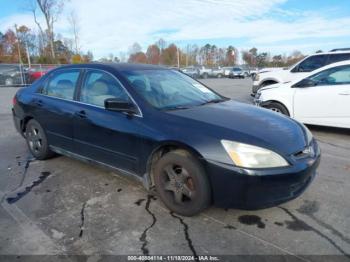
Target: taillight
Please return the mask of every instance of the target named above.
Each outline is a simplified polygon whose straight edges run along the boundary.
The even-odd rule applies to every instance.
[[[14,106],[15,106],[17,102],[16,96],[14,96],[12,100],[13,107]]]

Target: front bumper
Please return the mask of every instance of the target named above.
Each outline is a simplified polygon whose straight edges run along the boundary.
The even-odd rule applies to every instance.
[[[302,194],[311,183],[316,174],[316,170],[320,161],[320,151],[316,142],[314,142],[315,155],[312,157],[305,157],[296,161],[290,167],[252,170],[234,167],[234,166],[211,161],[207,161],[207,170],[212,187],[213,201],[214,205],[219,207],[247,209],[249,210],[265,208],[277,205],[286,202],[295,198]]]
[[[239,78],[243,78],[244,76],[245,75],[240,73],[238,74],[233,73],[233,75],[231,72],[230,76],[233,78],[238,77]]]
[[[18,132],[22,135],[23,135],[22,128],[22,124],[21,120],[15,113],[14,109],[12,109],[12,115],[14,124],[17,131]]]
[[[253,84],[252,89],[252,91],[251,96],[254,97],[257,92],[260,88],[260,86],[256,84]]]

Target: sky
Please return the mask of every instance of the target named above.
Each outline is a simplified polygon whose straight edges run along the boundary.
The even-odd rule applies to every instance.
[[[121,52],[126,52],[134,42],[138,42],[145,52],[148,45],[154,43],[161,37],[168,43],[174,43],[184,48],[188,44],[203,45],[207,43],[222,47],[232,45],[241,50],[245,50],[255,46],[260,51],[266,51],[272,54],[288,54],[295,50],[300,50],[306,54],[314,52],[321,49],[325,51],[335,48],[350,47],[350,0],[201,0],[97,0],[71,0],[66,2],[64,9],[55,26],[56,32],[66,37],[70,37],[72,31],[69,25],[67,17],[74,10],[79,20],[80,36],[80,44],[83,51],[91,50],[96,58],[106,56],[112,53],[117,56]],[[26,10],[26,5],[30,0],[0,0],[0,31],[4,32],[7,28],[24,24],[36,30],[37,28],[30,12]]]

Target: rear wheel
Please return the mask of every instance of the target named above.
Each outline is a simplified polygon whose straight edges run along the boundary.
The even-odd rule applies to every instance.
[[[41,160],[47,159],[53,156],[54,156],[54,154],[49,148],[48,142],[44,131],[40,124],[36,121],[36,120],[32,119],[30,119],[26,126],[25,135],[27,143],[29,149],[32,154],[36,159]]]
[[[277,102],[271,102],[271,103],[265,106],[264,107],[273,111],[277,113],[280,113],[285,115],[290,116],[288,111],[286,107],[283,105]]]
[[[192,216],[197,214],[209,206],[211,197],[211,192],[209,183],[203,168],[196,158],[186,151],[182,150],[175,150],[164,155],[156,164],[154,170],[154,180],[157,191],[164,204],[172,211],[185,216]]]

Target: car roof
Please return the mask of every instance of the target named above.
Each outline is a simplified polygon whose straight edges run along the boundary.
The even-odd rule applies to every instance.
[[[169,70],[169,68],[162,66],[147,64],[142,64],[122,63],[85,63],[87,64],[82,64],[66,65],[59,67],[60,69],[67,68],[87,68],[104,69],[108,69],[106,68],[113,69],[118,71],[131,70],[152,70],[158,69],[165,70]]]
[[[311,54],[306,57],[321,55],[331,55],[342,54],[346,54],[350,53],[350,50],[341,50],[337,51],[333,51],[323,52]]]

